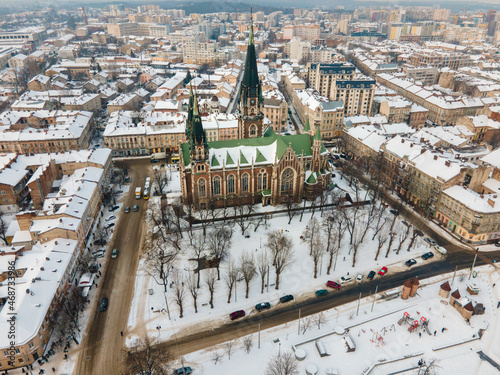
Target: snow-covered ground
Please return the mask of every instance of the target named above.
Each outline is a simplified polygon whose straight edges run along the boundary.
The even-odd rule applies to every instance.
[[[486,308],[484,315],[474,315],[468,324],[454,307],[449,305],[449,298],[444,299],[438,296],[439,287],[446,279],[451,283],[453,274],[438,276],[427,280],[420,286],[416,297],[405,300],[399,298],[391,300],[377,299],[372,308],[373,296],[362,300],[357,314],[357,302],[352,303],[323,312],[327,322],[319,329],[313,322],[304,334],[298,334],[298,321],[261,332],[261,343],[258,349],[258,334],[252,334],[253,345],[248,355],[245,351],[242,338],[234,342],[230,359],[227,353],[226,344],[192,353],[184,357],[184,364],[195,369],[196,374],[202,375],[215,374],[225,375],[234,374],[236,367],[238,375],[263,374],[270,356],[299,349],[305,352],[305,359],[299,362],[299,373],[304,375],[306,366],[315,366],[320,374],[326,374],[327,369],[335,369],[340,374],[387,374],[414,368],[422,358],[427,364],[436,359],[436,374],[471,374],[486,375],[499,373],[492,365],[480,359],[477,352],[481,350],[495,361],[500,361],[500,348],[498,341],[500,330],[499,311],[497,307],[500,291],[498,286],[492,287],[500,278],[499,270],[491,266],[478,267],[478,277],[472,280],[481,290],[477,296],[468,295],[466,289],[469,282],[466,270],[458,273],[452,286],[452,291],[458,288],[462,295],[468,297],[474,302],[483,303]],[[430,335],[422,329],[409,333],[407,323],[397,324],[406,311],[415,321],[424,317],[428,320]],[[355,352],[347,352],[343,334],[334,333],[346,331],[356,346]],[[315,345],[316,339],[321,335],[319,339],[331,356],[320,357]],[[477,337],[479,329],[487,329],[481,340],[462,342]],[[215,352],[223,357],[215,364]],[[305,326],[309,318],[303,318],[300,323]],[[454,344],[458,345],[438,350],[438,348]],[[416,369],[404,373],[415,374]]]
[[[267,221],[267,226],[261,225],[255,233],[253,229],[248,230],[249,239],[245,237],[238,226],[234,226],[230,258],[238,262],[243,252],[248,252],[256,256],[265,249],[266,235],[270,230],[281,230],[292,238],[294,246],[294,262],[281,276],[279,290],[275,290],[275,274],[271,265],[270,270],[269,285],[261,295],[260,279],[258,275],[251,281],[249,299],[245,299],[245,285],[243,280],[237,282],[230,303],[227,303],[228,293],[223,278],[227,262],[221,265],[221,280],[217,282],[213,309],[208,305],[209,295],[205,282],[206,269],[201,271],[201,287],[198,299],[198,313],[195,315],[192,297],[186,289],[184,304],[184,317],[179,319],[179,309],[173,299],[173,289],[169,288],[166,297],[168,301],[171,319],[169,320],[162,286],[157,284],[144,267],[139,267],[136,280],[134,300],[129,317],[127,334],[129,339],[129,345],[146,332],[152,337],[164,341],[179,331],[183,335],[200,330],[221,325],[228,321],[228,314],[236,310],[243,309],[248,314],[256,314],[254,307],[259,302],[269,302],[274,306],[282,295],[293,294],[296,301],[311,297],[315,290],[323,288],[328,280],[338,281],[341,276],[349,275],[354,279],[360,271],[366,276],[372,270],[378,272],[382,266],[387,266],[390,273],[408,269],[403,262],[414,257],[417,263],[437,261],[443,256],[436,252],[434,258],[424,261],[419,257],[432,249],[419,236],[411,252],[406,251],[411,238],[405,241],[399,254],[394,253],[399,243],[397,238],[392,245],[388,257],[385,257],[387,244],[382,248],[378,261],[373,261],[377,250],[376,239],[372,240],[373,230],[369,230],[363,243],[359,248],[355,268],[352,267],[352,255],[350,251],[348,231],[344,236],[341,249],[337,257],[336,267],[327,276],[328,254],[324,255],[320,265],[317,279],[313,279],[313,261],[306,243],[300,239],[305,227],[311,218],[311,213],[306,212],[300,222],[300,214],[296,215],[289,226],[287,213],[275,215]],[[196,262],[187,260],[193,257],[186,234],[182,246],[184,250],[175,267],[186,275],[196,267]],[[350,191],[346,181],[337,176],[334,182],[347,191]],[[396,226],[402,231],[406,228],[398,217]],[[321,221],[321,213],[317,210],[313,216]],[[392,221],[393,215],[387,211],[388,224]],[[154,205],[156,197],[151,197],[150,207]],[[272,207],[264,207],[267,211]],[[361,194],[360,199],[366,199]]]

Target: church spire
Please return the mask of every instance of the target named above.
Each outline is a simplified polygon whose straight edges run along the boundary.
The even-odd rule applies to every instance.
[[[261,93],[257,67],[256,54],[254,42],[253,23],[253,17],[251,17],[248,43],[244,70],[244,74],[242,82],[242,99],[246,99],[250,97],[253,97],[261,99]]]
[[[207,144],[206,135],[202,125],[201,117],[200,117],[197,100],[196,93],[194,93],[193,101],[192,118],[192,130],[191,128],[192,135],[192,140],[195,145],[202,145],[206,146]]]
[[[185,132],[186,134],[186,138],[189,139],[191,131],[192,126],[193,112],[193,94],[192,85],[190,84],[189,96],[188,107],[186,124],[186,128]]]

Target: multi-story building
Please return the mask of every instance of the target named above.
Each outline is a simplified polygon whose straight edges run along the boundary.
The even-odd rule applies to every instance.
[[[457,70],[462,67],[472,65],[473,61],[470,55],[466,53],[441,51],[437,50],[422,50],[413,52],[409,60],[410,63],[414,66],[431,66],[439,68],[449,67],[451,69]]]
[[[428,86],[436,84],[438,79],[438,68],[431,66],[424,66],[416,67],[406,63],[403,67],[403,71],[407,77],[412,79],[416,82],[421,82],[424,86]]]
[[[433,16],[433,20],[436,21],[448,21],[451,11],[450,9],[434,9]]]
[[[399,123],[404,122],[409,123],[410,115],[412,107],[412,102],[408,101],[401,98],[388,99],[388,100],[381,102],[379,111],[381,115],[385,115],[389,123]]]
[[[294,36],[295,37],[305,40],[312,41],[319,39],[320,35],[321,29],[319,25],[287,25],[283,27],[283,39],[291,40]]]

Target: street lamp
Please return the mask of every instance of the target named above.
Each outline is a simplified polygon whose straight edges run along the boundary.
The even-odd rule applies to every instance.
[[[470,280],[472,274],[476,261],[478,253],[479,247],[477,247],[475,252],[475,256],[473,262],[470,272],[469,277],[468,279]]]
[[[157,326],[156,328],[158,331],[158,337],[160,337],[160,334],[161,326]]]

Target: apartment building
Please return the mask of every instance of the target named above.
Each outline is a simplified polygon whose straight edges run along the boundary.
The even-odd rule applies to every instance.
[[[320,38],[320,34],[321,30],[320,25],[285,25],[283,28],[283,39],[290,40],[295,37],[305,40],[314,41]]]
[[[416,82],[421,82],[424,86],[428,86],[436,84],[439,76],[438,68],[433,66],[414,66],[410,64],[404,64],[402,68],[403,71],[407,77],[412,79]]]
[[[439,68],[447,67],[454,70],[457,70],[462,67],[472,65],[473,61],[469,54],[458,52],[451,52],[436,50],[425,49],[414,51],[411,55],[409,61],[413,66],[431,66]]]
[[[388,123],[399,123],[404,122],[408,123],[410,118],[410,114],[412,109],[412,102],[400,98],[388,99],[388,100],[381,102],[380,105],[379,113],[387,118]]]

